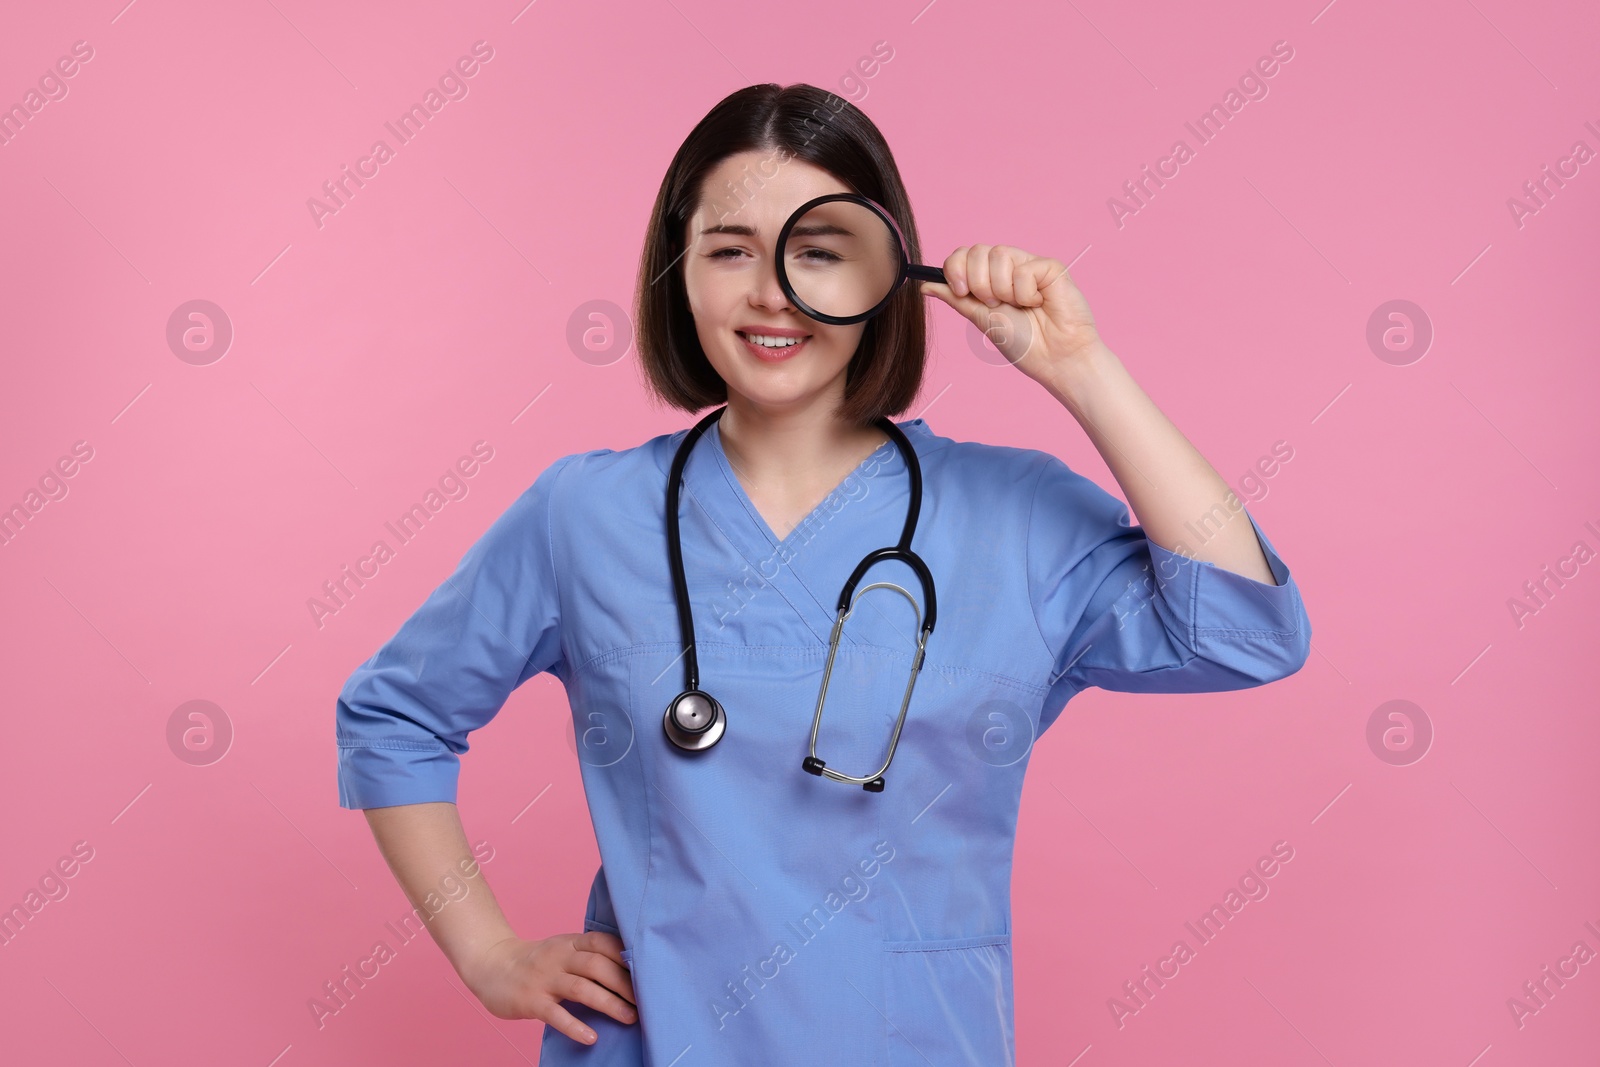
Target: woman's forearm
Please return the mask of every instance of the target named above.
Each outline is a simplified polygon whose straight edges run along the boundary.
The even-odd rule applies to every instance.
[[[515,936],[470,849],[456,804],[446,801],[363,809],[381,852],[412,906],[424,919],[433,939],[458,973],[496,942]]]
[[[1144,392],[1116,355],[1098,343],[1051,378],[1046,387],[1074,415],[1102,455],[1149,540],[1167,549],[1271,585],[1276,583],[1243,507],[1221,476]]]

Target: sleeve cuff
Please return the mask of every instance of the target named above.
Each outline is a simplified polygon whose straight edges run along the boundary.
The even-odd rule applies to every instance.
[[[341,808],[361,809],[440,801],[456,802],[460,760],[444,746],[395,741],[349,742],[340,740],[337,747],[339,800]]]
[[[1183,624],[1191,647],[1199,648],[1202,636],[1265,636],[1282,640],[1297,637],[1309,640],[1309,626],[1296,584],[1290,571],[1246,508],[1243,513],[1249,520],[1277,585],[1270,585],[1207,562],[1187,557],[1148,541],[1152,566],[1164,598]]]

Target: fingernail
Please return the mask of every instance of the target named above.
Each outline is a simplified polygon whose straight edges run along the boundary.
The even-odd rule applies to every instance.
[[[999,302],[997,299],[991,299],[986,302],[988,306],[992,308],[998,306]]]
[[[596,1040],[597,1036],[594,1031],[585,1029],[583,1036],[585,1041],[591,1043],[592,1043]]]

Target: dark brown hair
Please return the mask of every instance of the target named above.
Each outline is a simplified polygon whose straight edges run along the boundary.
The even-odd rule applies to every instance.
[[[802,82],[786,86],[770,83],[744,87],[724,98],[692,129],[676,153],[659,188],[642,251],[635,301],[638,349],[647,389],[662,402],[690,413],[727,401],[727,386],[707,358],[699,342],[680,264],[688,221],[699,206],[706,175],[728,157],[745,151],[772,151],[778,164],[796,158],[830,172],[851,190],[881,204],[899,224],[913,262],[920,262],[920,244],[909,200],[891,152],[879,129],[857,107],[840,97]],[[883,311],[868,321],[847,370],[843,404],[836,415],[858,427],[906,410],[919,390],[926,360],[926,307],[914,281],[908,281]],[[735,195],[741,195],[775,173],[748,173]]]

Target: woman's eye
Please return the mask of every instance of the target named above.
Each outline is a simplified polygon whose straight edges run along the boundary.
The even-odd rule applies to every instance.
[[[725,248],[709,254],[708,258],[732,258],[732,256],[742,254],[740,249],[734,248]]]
[[[829,264],[842,261],[842,257],[830,251],[823,249],[809,249],[802,253],[801,257],[814,263],[824,263]]]

